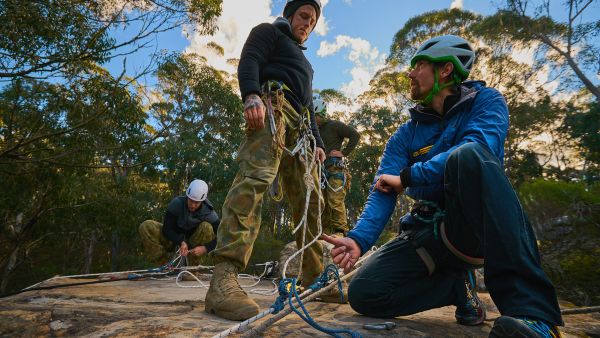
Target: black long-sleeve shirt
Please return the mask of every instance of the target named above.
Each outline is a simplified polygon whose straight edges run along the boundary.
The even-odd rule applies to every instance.
[[[293,39],[290,25],[287,19],[279,17],[273,24],[263,23],[253,28],[248,37],[243,47],[238,68],[238,79],[243,102],[249,94],[261,94],[261,85],[270,80],[278,81],[284,83],[291,91],[285,90],[284,94],[286,98],[298,113],[302,115],[303,107],[309,108],[311,123],[311,129],[318,147],[324,148],[316,123],[312,101],[312,87],[313,69],[303,52],[304,47]]]
[[[187,196],[178,196],[170,202],[164,217],[162,232],[165,237],[178,246],[184,241],[189,244],[196,246],[204,244],[208,252],[212,251],[216,246],[216,235],[220,221],[218,216],[214,210],[212,203],[207,199],[203,201],[201,207],[194,212],[190,212],[187,207]],[[200,223],[205,221],[209,222],[212,226],[215,237],[210,243],[189,243],[189,239]]]

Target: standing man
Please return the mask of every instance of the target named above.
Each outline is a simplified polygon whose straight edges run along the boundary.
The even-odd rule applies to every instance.
[[[325,185],[322,189],[325,203],[325,207],[322,216],[323,229],[325,233],[332,234],[337,237],[344,237],[348,230],[345,202],[346,188],[345,186],[349,178],[345,159],[356,147],[360,139],[359,133],[353,128],[339,121],[333,120],[327,118],[327,108],[326,103],[322,100],[318,94],[315,94],[313,100],[317,124],[319,128],[319,132],[323,141],[327,158],[324,163],[324,167],[323,174],[326,180]],[[342,149],[343,142],[347,139],[347,145]]]
[[[177,247],[182,257],[193,256],[202,256],[214,249],[216,245],[216,234],[219,224],[219,218],[207,197],[208,187],[204,181],[195,178],[190,184],[186,191],[186,196],[175,197],[169,204],[165,213],[163,224],[153,220],[145,220],[138,228],[141,237],[145,254],[155,263],[159,264],[167,259],[169,254]]]
[[[478,299],[470,268],[485,265],[485,281],[491,296],[502,316],[495,321],[489,337],[555,337],[559,335],[557,328],[562,322],[554,287],[542,269],[535,236],[518,199],[503,170],[504,143],[508,127],[508,109],[504,98],[497,90],[485,87],[483,82],[463,82],[469,75],[475,56],[470,43],[460,37],[449,35],[430,39],[421,46],[411,60],[410,80],[411,98],[421,103],[410,110],[411,120],[400,127],[387,143],[375,181],[374,190],[369,196],[359,222],[344,239],[323,236],[325,240],[333,244],[332,254],[335,262],[348,271],[377,239],[393,211],[398,194],[404,193],[419,201],[411,212],[401,219],[402,234],[377,252],[366,261],[349,286],[349,303],[358,312],[373,317],[393,317],[411,314],[442,306],[455,305],[457,323],[465,325],[479,325],[485,318],[484,304]]]
[[[305,182],[315,186],[319,184],[315,163],[307,163],[313,160],[324,161],[325,155],[316,124],[312,102],[312,84],[313,68],[303,54],[305,42],[314,28],[321,12],[320,0],[287,0],[282,16],[271,24],[266,23],[256,26],[249,35],[243,48],[238,68],[238,77],[242,99],[244,103],[244,117],[246,121],[246,138],[238,152],[239,170],[223,205],[223,219],[218,234],[217,247],[213,253],[216,265],[205,301],[205,311],[230,320],[244,320],[258,314],[259,306],[243,291],[236,278],[239,271],[245,269],[260,228],[262,199],[265,191],[279,172],[282,178],[283,189],[292,209],[294,223],[298,224],[304,215],[305,200],[308,189]],[[303,285],[310,285],[323,269],[321,245],[317,242],[307,249],[303,255],[302,271]],[[319,197],[316,191],[311,190],[306,221],[306,244],[318,234],[317,224],[319,217]],[[312,135],[316,144],[316,151],[296,152],[292,151],[301,140]],[[296,237],[297,246],[301,248],[303,231],[298,231]],[[305,164],[313,168],[305,174]]]

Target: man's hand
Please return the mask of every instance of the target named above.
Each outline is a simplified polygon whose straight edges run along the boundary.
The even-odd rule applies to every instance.
[[[401,182],[400,176],[390,175],[386,174],[382,174],[377,181],[373,189],[375,189],[387,193],[391,192],[393,188],[397,193],[402,193],[404,189]]]
[[[247,126],[251,129],[259,130],[264,128],[265,107],[261,99],[258,95],[254,94],[249,94],[246,98],[244,105],[244,116]]]
[[[330,236],[324,234],[319,238],[335,246],[331,250],[331,255],[333,259],[333,262],[343,269],[346,274],[351,271],[361,255],[361,250],[357,243],[352,239],[348,237],[338,238]]]
[[[319,147],[316,148],[315,160],[321,163],[322,163],[325,161],[326,157],[325,153],[323,149]]]
[[[181,256],[185,257],[187,256],[189,252],[187,243],[184,241],[182,241],[180,245],[179,252]]]
[[[341,151],[337,150],[331,150],[329,154],[330,157],[344,157],[343,153]]]
[[[206,254],[207,252],[207,250],[205,246],[198,246],[189,251],[189,254],[193,256],[202,256]]]

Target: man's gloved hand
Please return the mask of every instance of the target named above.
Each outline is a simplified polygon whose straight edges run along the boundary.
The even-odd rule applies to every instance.
[[[259,130],[264,128],[265,107],[263,103],[261,98],[256,94],[251,94],[246,97],[244,105],[244,117],[247,125],[249,129]]]

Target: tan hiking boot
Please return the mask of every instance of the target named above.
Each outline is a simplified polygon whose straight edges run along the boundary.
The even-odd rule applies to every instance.
[[[343,301],[341,297],[337,286],[337,282],[335,282],[336,285],[327,291],[317,297],[316,300],[319,301],[329,303],[335,303],[344,304],[348,303],[348,297],[347,293],[348,285],[344,280],[342,283]]]
[[[216,265],[205,300],[205,311],[226,319],[233,320],[242,321],[257,315],[259,311],[259,307],[257,303],[247,295],[245,291],[241,288],[237,280],[237,268],[232,263],[224,262]]]

